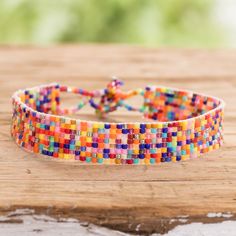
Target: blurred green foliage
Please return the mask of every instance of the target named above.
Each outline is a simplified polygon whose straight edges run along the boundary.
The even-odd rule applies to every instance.
[[[210,47],[219,46],[224,39],[220,30],[214,22],[212,18],[212,9],[214,4],[214,0],[0,0],[0,43],[26,43],[39,44],[62,43],[87,42],[98,42],[133,43],[154,46],[169,46]]]

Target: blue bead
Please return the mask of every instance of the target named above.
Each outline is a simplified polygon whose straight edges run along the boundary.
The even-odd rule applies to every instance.
[[[166,96],[172,98],[176,95],[175,94],[165,93]]]
[[[90,99],[89,102],[91,106],[92,107],[96,109],[97,109],[97,103],[96,105],[92,99]]]
[[[117,126],[117,129],[122,129],[122,124],[117,124],[116,128]]]
[[[177,141],[177,145],[180,146],[182,145],[182,141]]]
[[[145,155],[144,154],[140,154],[138,155],[139,159],[144,159],[145,157]]]
[[[167,153],[162,153],[162,157],[167,157]]]
[[[191,142],[191,140],[187,139],[186,142],[186,144],[190,144]]]
[[[178,161],[182,160],[181,159],[181,156],[177,156],[176,159]]]
[[[59,143],[55,142],[54,145],[54,147],[59,147]]]
[[[144,129],[140,129],[140,133],[143,134],[147,131]]]
[[[75,140],[70,140],[70,144],[73,145],[75,144]]]
[[[163,133],[167,133],[168,132],[168,128],[163,128],[162,131]]]
[[[139,149],[144,149],[145,148],[145,144],[139,144]]]
[[[105,158],[109,158],[109,154],[108,153],[104,153],[103,156]]]
[[[98,143],[92,143],[92,147],[95,148],[99,147],[98,146]]]
[[[127,129],[122,129],[122,133],[125,134],[126,134],[130,131]]]
[[[76,150],[75,153],[75,155],[78,155],[76,156],[80,155],[80,151],[78,150]]]
[[[127,146],[129,145],[125,144],[120,145],[122,146],[122,149],[127,149],[129,147]]]
[[[145,144],[145,148],[148,149],[150,149],[150,144]]]
[[[45,155],[49,155],[49,151],[45,150],[43,150],[43,154]]]
[[[156,146],[157,148],[161,148],[162,147],[162,143],[157,143]]]
[[[200,140],[199,142],[198,140],[198,144],[199,146],[203,144],[204,143]]]
[[[110,129],[110,124],[105,124],[105,129]]]
[[[104,149],[103,152],[106,153],[110,153],[110,149]]]
[[[140,124],[140,129],[146,129],[146,125],[144,124]]]

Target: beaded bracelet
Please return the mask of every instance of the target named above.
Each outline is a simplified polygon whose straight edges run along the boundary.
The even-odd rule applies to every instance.
[[[149,86],[144,89],[138,89],[126,92],[121,91],[122,82],[116,79],[108,84],[107,88],[90,92],[82,89],[52,84],[32,88],[15,92],[12,98],[13,110],[11,133],[17,144],[29,151],[46,155],[56,158],[73,159],[89,163],[122,164],[153,164],[163,162],[178,161],[196,157],[203,153],[219,148],[223,143],[222,124],[224,102],[214,97],[171,88]],[[151,122],[143,122],[113,123],[81,120],[64,116],[76,112],[86,105],[90,104],[99,116],[104,116],[108,113],[114,111],[119,107],[123,107],[130,111],[138,111]],[[70,92],[80,95],[81,101],[76,108],[64,109],[60,108],[60,92]],[[127,98],[140,94],[144,99],[143,105],[138,109],[126,103]],[[96,98],[100,98],[100,102],[96,103]]]

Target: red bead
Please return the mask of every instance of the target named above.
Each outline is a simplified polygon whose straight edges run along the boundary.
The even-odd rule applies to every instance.
[[[110,159],[112,159],[116,158],[116,154],[114,154],[110,153],[109,156]]]
[[[65,139],[64,142],[66,144],[70,144],[70,140]]]
[[[67,91],[67,87],[65,86],[61,86],[60,89],[61,92],[63,92]]]
[[[56,158],[58,158],[58,153],[53,153],[53,157]]]
[[[133,164],[133,159],[127,159],[126,162],[128,164]]]
[[[128,139],[127,142],[128,144],[132,144],[133,143],[133,139]]]
[[[167,140],[167,142],[172,142],[172,138],[170,137],[168,137]]]

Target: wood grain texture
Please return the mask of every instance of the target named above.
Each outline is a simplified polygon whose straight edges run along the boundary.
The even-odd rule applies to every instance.
[[[0,212],[4,213],[17,208],[31,208],[49,215],[74,217],[97,224],[128,232],[136,232],[138,224],[140,233],[163,232],[177,224],[170,224],[170,219],[188,215],[189,221],[201,221],[206,222],[220,220],[206,218],[208,212],[230,212],[236,215],[236,97],[236,50],[187,50],[142,48],[134,46],[100,45],[74,45],[76,46],[32,47],[0,47],[0,202]],[[124,90],[150,85],[162,85],[192,90],[220,97],[226,101],[225,128],[225,144],[221,149],[204,155],[197,159],[179,163],[170,163],[153,166],[110,166],[81,164],[75,161],[55,160],[28,153],[16,146],[10,136],[11,103],[10,98],[13,92],[18,89],[53,82],[90,89],[104,88],[112,75],[119,76],[125,83]],[[119,110],[114,114],[110,114],[109,121],[140,120],[140,115]],[[77,116],[83,119],[96,119],[91,110],[86,108]],[[65,104],[71,102],[75,104],[78,98],[74,96],[64,97]],[[138,97],[132,102],[142,104]]]

